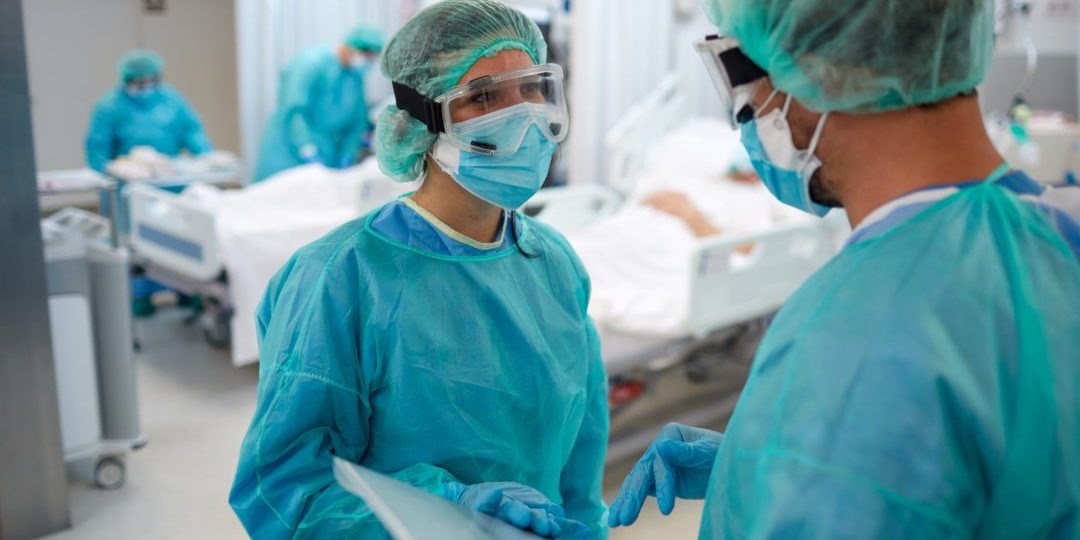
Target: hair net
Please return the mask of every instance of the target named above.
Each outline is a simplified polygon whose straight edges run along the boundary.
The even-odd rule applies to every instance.
[[[121,59],[118,66],[119,75],[122,83],[126,83],[132,81],[152,77],[156,77],[161,75],[164,65],[163,59],[154,51],[142,49],[143,50],[134,50]]]
[[[385,39],[382,33],[379,29],[365,25],[361,25],[351,31],[345,39],[345,43],[349,46],[357,50],[378,52],[382,51]]]
[[[382,71],[392,81],[410,87],[432,100],[457,85],[462,76],[481,58],[491,56],[508,49],[523,50],[538,64],[546,63],[547,48],[539,28],[522,13],[495,0],[446,0],[422,11],[413,18],[392,38],[381,59]],[[423,157],[431,148],[436,138],[424,124],[392,104],[381,112],[375,134],[375,151],[382,171],[395,180],[405,182],[417,179],[423,171]]]
[[[740,40],[744,52],[768,73],[774,85],[816,111],[879,112],[939,102],[974,89],[984,76],[993,52],[994,0],[705,0],[706,12],[723,34]]]

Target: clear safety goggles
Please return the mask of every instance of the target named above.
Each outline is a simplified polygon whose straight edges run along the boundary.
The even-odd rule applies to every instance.
[[[565,140],[568,131],[569,117],[564,90],[564,77],[562,68],[554,64],[545,64],[505,73],[482,77],[456,87],[433,99],[429,99],[410,87],[396,83],[393,84],[397,106],[425,124],[431,133],[440,134],[462,150],[485,155],[507,155],[517,152],[532,126],[537,126],[544,137],[556,144]]]
[[[161,83],[160,77],[150,77],[127,82],[124,86],[129,92],[138,93],[151,91],[159,87]]]
[[[716,35],[711,35],[695,44],[695,48],[704,61],[707,70],[719,94],[725,113],[725,118],[733,128],[752,119],[754,112],[750,105],[758,82],[766,78],[768,74],[743,53],[737,40]]]

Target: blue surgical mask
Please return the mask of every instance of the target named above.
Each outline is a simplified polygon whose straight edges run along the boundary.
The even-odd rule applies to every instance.
[[[741,140],[749,155],[754,168],[767,188],[780,202],[819,217],[828,213],[830,208],[812,201],[809,188],[812,177],[821,166],[821,162],[814,153],[818,145],[828,114],[823,115],[816,129],[809,148],[805,150],[798,150],[794,145],[790,128],[786,118],[791,98],[789,97],[784,107],[776,109],[762,117],[741,124]]]
[[[125,88],[125,92],[130,98],[139,103],[144,103],[152,99],[160,89],[156,86],[145,86],[136,88],[131,87]]]
[[[371,68],[374,62],[369,58],[362,55],[355,55],[350,58],[349,64],[352,70],[361,74],[366,74]]]
[[[484,155],[462,150],[443,138],[437,140],[432,151],[432,157],[459,185],[479,198],[499,207],[512,210],[520,207],[539,191],[548,175],[557,144],[547,139],[535,123],[527,129],[525,137],[516,153],[505,155]],[[517,137],[522,131],[513,120],[494,128],[509,138]],[[484,137],[485,141],[500,140],[500,133],[488,133]]]

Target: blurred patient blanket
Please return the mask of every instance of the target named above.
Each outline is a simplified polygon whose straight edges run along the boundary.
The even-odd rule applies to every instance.
[[[218,242],[229,281],[229,290],[234,312],[231,323],[233,364],[238,366],[252,363],[258,360],[255,312],[270,279],[299,248],[318,239],[332,230],[413,189],[412,185],[395,183],[381,173],[374,159],[369,159],[354,167],[342,170],[331,169],[315,164],[290,169],[241,190],[222,190],[210,185],[195,185],[184,191],[182,197],[213,213]]]

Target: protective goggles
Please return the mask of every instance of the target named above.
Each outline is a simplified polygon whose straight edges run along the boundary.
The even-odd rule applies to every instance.
[[[429,99],[410,87],[393,82],[397,106],[425,124],[430,132],[446,138],[455,146],[463,150],[484,155],[507,155],[517,152],[532,126],[537,126],[544,137],[555,143],[565,140],[568,130],[569,117],[565,99],[563,70],[559,65],[547,64],[476,79],[452,89],[434,99]]]
[[[144,92],[153,90],[159,87],[161,83],[160,77],[150,77],[126,82],[124,86],[128,91],[135,92]]]
[[[718,92],[725,111],[725,119],[734,127],[753,119],[754,111],[750,105],[757,82],[767,77],[767,73],[742,52],[739,43],[735,39],[712,35],[694,44],[701,57]]]

